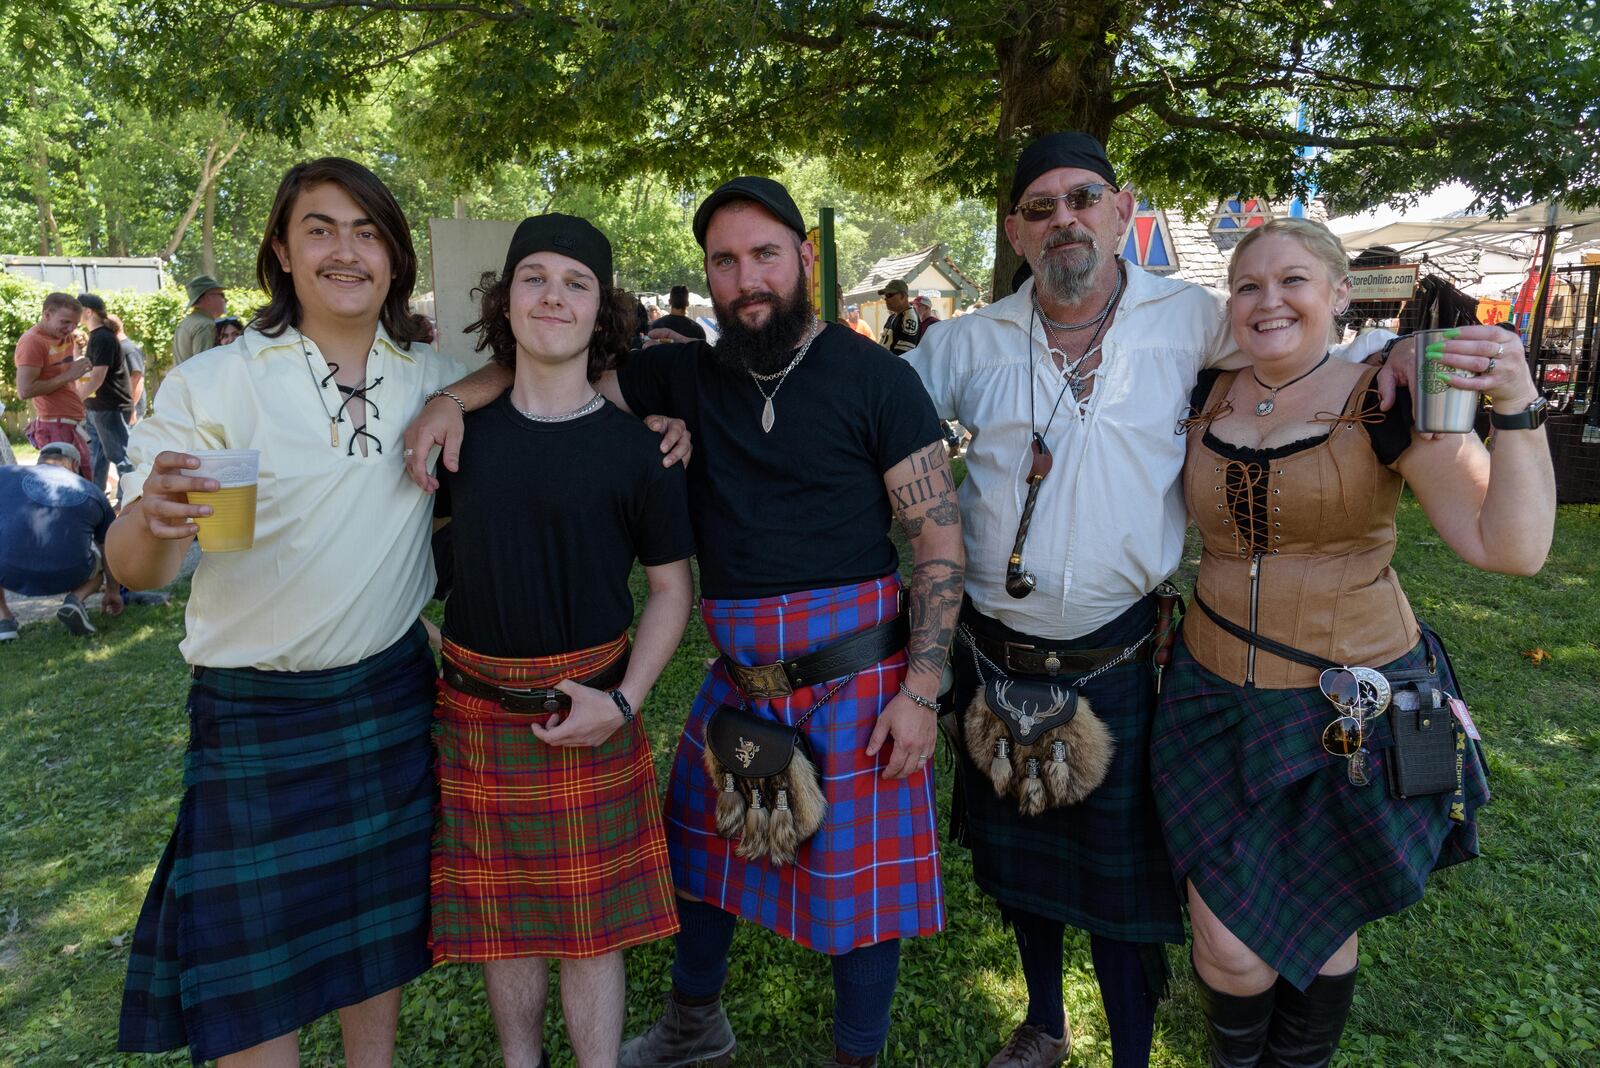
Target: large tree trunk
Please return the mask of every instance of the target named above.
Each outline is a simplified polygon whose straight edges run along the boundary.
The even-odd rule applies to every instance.
[[[1042,134],[1067,130],[1082,130],[1105,142],[1110,130],[1112,48],[1107,44],[1109,28],[1119,16],[1119,7],[1107,0],[1079,4],[1055,2],[1022,5],[1016,21],[1020,32],[996,45],[1000,88],[1000,118],[996,133],[999,157],[1006,162],[994,188],[996,211],[996,246],[991,299],[998,299],[1013,292],[1012,277],[1022,262],[1005,235],[1005,221],[1010,209],[1010,188],[1018,156],[1027,143]]]

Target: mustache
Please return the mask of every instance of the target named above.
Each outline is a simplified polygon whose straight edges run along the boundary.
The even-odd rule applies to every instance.
[[[317,269],[316,273],[320,276],[332,273],[351,275],[366,280],[371,280],[371,273],[358,267],[345,267],[333,265]]]
[[[739,297],[732,301],[729,306],[731,311],[738,312],[747,308],[765,304],[770,305],[776,302],[776,295],[769,292],[763,292]]]
[[[1074,224],[1063,230],[1056,232],[1046,239],[1043,247],[1044,251],[1059,247],[1063,245],[1075,243],[1085,243],[1092,244],[1095,236],[1088,230]]]

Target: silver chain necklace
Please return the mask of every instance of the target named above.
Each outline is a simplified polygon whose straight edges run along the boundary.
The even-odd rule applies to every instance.
[[[758,374],[752,370],[746,369],[764,400],[764,404],[761,417],[761,425],[764,433],[770,433],[775,423],[774,399],[787,377],[798,365],[807,353],[810,346],[820,332],[820,326],[813,323],[808,330],[808,334],[793,360],[782,371],[769,374]],[[763,386],[763,381],[777,381],[769,395]]]
[[[1050,318],[1043,309],[1038,297],[1038,285],[1036,281],[1032,295],[1033,301],[1041,320],[1049,327],[1062,332],[1074,332],[1092,328],[1102,322],[1110,312],[1121,293],[1123,282],[1123,276],[1119,270],[1119,284],[1099,313],[1082,323],[1063,323]]]
[[[578,418],[591,413],[599,408],[603,402],[603,397],[597,391],[588,401],[576,408],[564,414],[551,416],[543,415],[523,410],[512,404],[513,409],[525,418],[531,421],[545,423],[558,423]]]

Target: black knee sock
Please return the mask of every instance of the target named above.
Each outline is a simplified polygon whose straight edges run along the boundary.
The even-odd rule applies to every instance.
[[[1157,998],[1151,989],[1144,957],[1146,950],[1141,944],[1091,936],[1092,958],[1110,1032],[1113,1068],[1145,1068],[1149,1063]]]
[[[890,1022],[890,1009],[896,985],[900,955],[900,939],[864,946],[831,958],[835,993],[834,1025],[835,1043],[839,1051],[853,1058],[868,1059],[877,1054],[885,1044]]]
[[[674,959],[671,971],[674,989],[681,1003],[692,1005],[708,1005],[717,1001],[727,976],[729,951],[735,928],[735,916],[708,903],[679,898],[676,904],[681,927],[675,941]]]
[[[1038,1027],[1058,1040],[1063,1036],[1066,1024],[1065,1010],[1063,1004],[1063,941],[1065,925],[1061,922],[1013,908],[1002,907],[1002,917],[1013,928],[1029,997],[1028,1010],[1024,1023]]]

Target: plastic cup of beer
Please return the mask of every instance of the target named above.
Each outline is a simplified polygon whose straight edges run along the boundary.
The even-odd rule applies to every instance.
[[[204,552],[217,553],[246,550],[253,547],[255,528],[259,463],[259,450],[203,450],[190,453],[200,460],[200,469],[187,472],[191,477],[215,479],[222,488],[213,492],[189,492],[187,496],[189,504],[210,506],[213,512],[208,516],[195,517],[200,545]]]
[[[1449,383],[1453,377],[1471,377],[1472,372],[1443,362],[1445,342],[1460,335],[1458,328],[1421,330],[1415,333],[1416,371],[1412,388],[1415,427],[1421,433],[1464,433],[1473,431],[1477,412],[1481,402],[1481,394],[1475,390],[1459,389]]]

